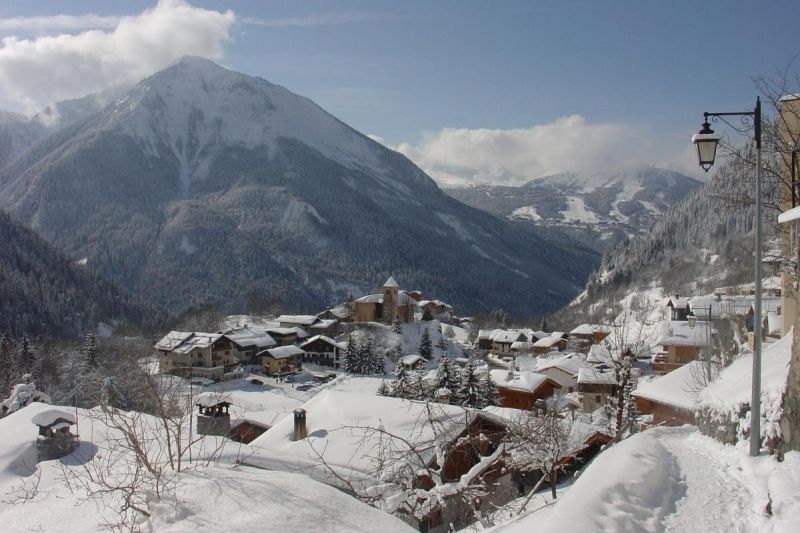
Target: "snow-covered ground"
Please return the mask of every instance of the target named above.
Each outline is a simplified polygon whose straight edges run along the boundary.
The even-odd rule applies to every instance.
[[[138,527],[143,531],[173,532],[218,531],[250,532],[278,529],[283,532],[331,532],[414,531],[401,521],[333,488],[296,473],[259,470],[233,465],[234,456],[241,456],[246,447],[232,442],[216,463],[194,462],[174,478],[174,489],[163,495],[161,501],[148,501],[149,517],[140,516]],[[0,420],[0,529],[4,532],[45,531],[83,532],[110,530],[107,521],[115,521],[114,509],[120,503],[114,494],[107,494],[104,500],[82,498],[82,491],[74,476],[85,479],[84,464],[112,455],[108,472],[122,472],[132,464],[129,452],[113,448],[110,444],[118,435],[100,423],[87,410],[75,409],[82,444],[73,456],[36,464],[35,446],[37,430],[30,418],[52,407],[36,403]],[[208,450],[215,448],[213,443],[204,447]]]
[[[783,533],[800,531],[800,452],[789,452],[782,463],[769,456],[750,458],[744,449],[724,445],[702,435],[694,427],[686,426],[681,428],[655,428],[627,439],[600,454],[555,504],[522,516],[492,530],[498,533],[520,533],[529,531],[566,533],[573,532],[747,532],[753,531]],[[766,511],[769,505],[772,516]]]

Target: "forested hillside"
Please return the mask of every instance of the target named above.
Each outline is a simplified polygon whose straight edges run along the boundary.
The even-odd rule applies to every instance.
[[[75,265],[64,255],[31,230],[11,218],[7,213],[0,211],[0,323],[0,332],[18,335],[25,333],[30,335],[67,336],[79,335],[96,326],[98,322],[129,324],[139,327],[150,328],[158,325],[166,318],[163,310],[144,303],[111,283],[102,279],[85,267]]]
[[[621,298],[633,291],[661,286],[668,294],[707,291],[719,286],[752,282],[754,266],[753,258],[755,209],[752,200],[754,186],[752,166],[732,157],[720,165],[718,171],[707,185],[690,193],[655,222],[648,231],[622,242],[604,255],[599,268],[590,278],[585,293],[564,309],[554,315],[555,320],[576,314],[589,320],[607,314]],[[772,206],[780,184],[767,172],[764,186],[766,207],[764,211],[765,252],[774,247],[777,212]]]

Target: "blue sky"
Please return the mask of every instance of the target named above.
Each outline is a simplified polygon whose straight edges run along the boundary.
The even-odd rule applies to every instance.
[[[693,1],[651,2],[647,1],[433,2],[339,2],[193,1],[190,6],[220,12],[231,10],[235,16],[219,46],[216,59],[228,67],[265,78],[307,96],[360,131],[379,136],[390,146],[407,145],[404,153],[437,159],[450,145],[437,145],[422,153],[423,145],[445,142],[436,135],[444,129],[525,130],[579,114],[585,126],[614,125],[607,133],[623,135],[626,128],[648,138],[645,150],[654,163],[685,165],[684,138],[699,127],[702,110],[743,110],[752,107],[756,93],[752,76],[771,76],[800,53],[796,27],[800,14],[799,1]],[[139,14],[157,1],[142,2],[6,0],[0,6],[0,19],[20,21],[0,27],[0,36],[33,41],[46,35],[87,32],[94,25],[107,32],[115,31],[112,19],[47,29],[30,18],[58,15],[114,17]],[[0,92],[0,102],[9,108],[19,104]],[[530,170],[534,174],[553,170],[550,164]]]

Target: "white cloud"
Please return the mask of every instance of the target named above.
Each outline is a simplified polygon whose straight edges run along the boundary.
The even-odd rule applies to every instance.
[[[22,17],[0,18],[0,31],[28,30],[30,31],[53,30],[67,30],[69,31],[91,29],[111,29],[115,27],[119,24],[121,17],[111,16],[102,16],[94,14],[88,14],[84,15],[57,15]]]
[[[681,139],[681,143],[665,148],[664,139],[631,125],[618,123],[590,124],[578,114],[557,119],[553,122],[522,129],[478,129],[448,128],[435,132],[426,132],[418,144],[403,143],[395,147],[443,185],[478,183],[517,185],[538,177],[567,172],[585,176],[647,165],[663,166],[697,175],[690,163],[690,145],[687,139]]]
[[[72,35],[66,34],[25,39],[5,36],[0,43],[0,93],[7,102],[14,104],[22,111],[31,112],[55,101],[76,97],[122,84],[135,82],[171,64],[184,55],[196,55],[214,59],[221,57],[223,44],[229,37],[227,32],[236,19],[232,11],[220,12],[195,7],[182,0],[160,0],[156,6],[134,16],[120,17],[113,29],[107,31],[96,29],[85,31]]]

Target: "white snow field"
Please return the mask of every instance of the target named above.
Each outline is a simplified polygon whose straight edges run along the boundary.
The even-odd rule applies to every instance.
[[[721,444],[700,434],[692,426],[678,428],[656,428],[634,436],[600,454],[556,503],[492,529],[495,533],[552,532],[705,532],[769,532],[784,533],[800,531],[800,452],[789,452],[782,463],[769,456],[749,458],[745,449]],[[767,514],[767,504],[771,507],[772,517]]]
[[[374,508],[336,489],[296,473],[268,471],[232,465],[234,458],[246,453],[247,447],[232,443],[224,451],[218,463],[208,465],[201,461],[193,464],[175,478],[175,489],[158,502],[149,501],[150,518],[140,517],[139,530],[147,532],[235,532],[278,531],[282,533],[303,532],[410,532],[414,530],[398,519]],[[35,403],[0,420],[0,531],[7,533],[34,531],[92,532],[110,530],[103,522],[115,519],[114,509],[119,503],[118,498],[109,495],[103,500],[84,500],[73,479],[71,486],[65,481],[65,474],[83,472],[81,457],[102,457],[112,453],[107,446],[115,435],[89,416],[87,410],[66,408],[76,414],[82,443],[76,455],[36,464],[35,442],[38,430],[31,420],[36,415],[54,407]],[[124,469],[131,464],[125,453],[116,453],[114,465]]]

